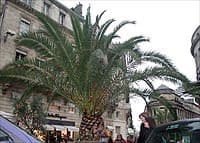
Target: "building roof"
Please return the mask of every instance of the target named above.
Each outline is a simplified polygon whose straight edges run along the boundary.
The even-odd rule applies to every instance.
[[[157,89],[157,90],[170,89],[169,87],[163,84],[161,84]]]
[[[160,93],[166,93],[175,94],[174,90],[163,84],[162,84],[155,90],[158,91]]]

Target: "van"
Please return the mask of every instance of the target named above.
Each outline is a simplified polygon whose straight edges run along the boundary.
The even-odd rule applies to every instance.
[[[195,119],[180,120],[165,124],[155,128],[150,135],[146,142],[147,143],[200,143],[200,118],[193,118]]]

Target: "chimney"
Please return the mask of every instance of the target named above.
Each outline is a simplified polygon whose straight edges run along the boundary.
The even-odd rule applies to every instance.
[[[81,16],[82,16],[82,5],[79,1],[79,5],[78,3],[75,8],[71,8],[74,12]]]

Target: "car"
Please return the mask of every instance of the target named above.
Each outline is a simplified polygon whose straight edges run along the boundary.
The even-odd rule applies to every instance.
[[[0,116],[0,143],[43,143],[35,137],[30,134],[10,121],[6,118],[1,115]]]
[[[8,134],[2,130],[0,128],[0,143],[13,143],[15,142],[11,139],[13,138],[10,138]]]
[[[200,118],[192,118],[194,119],[190,119],[175,121],[171,122],[160,126],[155,128],[150,135],[147,140],[146,143],[200,143]]]

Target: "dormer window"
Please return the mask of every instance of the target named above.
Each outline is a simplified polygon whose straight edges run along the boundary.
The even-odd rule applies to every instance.
[[[61,12],[60,11],[59,18],[59,24],[64,25],[65,18],[65,14]]]
[[[50,5],[48,3],[44,3],[43,12],[44,14],[48,16],[49,14]]]

